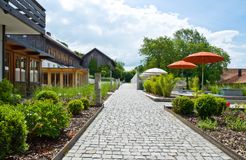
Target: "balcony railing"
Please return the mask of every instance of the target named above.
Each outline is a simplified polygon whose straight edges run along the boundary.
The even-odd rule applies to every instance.
[[[45,17],[46,19],[45,9],[35,0],[0,0],[0,8],[2,8],[6,14],[7,13],[8,13],[22,21],[39,32],[44,33],[45,33]]]

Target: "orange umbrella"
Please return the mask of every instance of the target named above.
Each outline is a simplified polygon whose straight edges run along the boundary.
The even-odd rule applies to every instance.
[[[168,65],[167,67],[169,68],[176,69],[193,69],[197,67],[198,66],[190,62],[186,62],[186,61],[181,60],[179,61],[178,61]],[[188,76],[186,76],[187,87],[186,85],[187,89],[189,88],[188,83]],[[182,73],[183,75],[183,72]]]
[[[205,64],[219,62],[224,60],[224,57],[221,56],[210,52],[197,52],[199,53],[195,53],[188,56],[183,59],[185,61],[197,64]]]
[[[204,78],[204,64],[213,63],[219,62],[224,60],[224,57],[221,56],[210,52],[197,52],[199,53],[195,53],[188,56],[183,59],[185,61],[197,64],[202,64],[202,88],[203,90]]]
[[[193,69],[197,67],[198,66],[190,62],[188,62],[181,60],[182,61],[178,61],[168,65],[167,67],[169,68],[178,69]]]

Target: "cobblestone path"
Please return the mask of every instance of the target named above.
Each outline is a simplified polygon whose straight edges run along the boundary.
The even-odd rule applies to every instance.
[[[220,160],[231,159],[229,157],[216,147],[196,133],[173,116],[167,112],[164,111],[163,106],[151,100],[145,96],[143,92],[135,90],[133,85],[127,84],[123,84],[121,88],[112,95],[106,102],[105,107],[95,120],[67,154],[64,160],[73,159],[71,160],[90,159],[160,159],[171,160],[175,159],[182,160],[191,160],[195,159],[200,160],[206,159],[207,160]]]

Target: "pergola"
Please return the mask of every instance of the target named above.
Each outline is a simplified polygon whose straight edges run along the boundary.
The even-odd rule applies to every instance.
[[[42,77],[42,81],[43,85],[55,86],[64,87],[77,87],[88,83],[88,71],[87,69],[77,68],[42,68],[42,72],[43,76]]]

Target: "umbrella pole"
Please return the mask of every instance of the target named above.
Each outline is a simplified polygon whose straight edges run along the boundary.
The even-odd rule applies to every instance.
[[[204,87],[204,64],[202,64],[202,88],[201,88],[203,91]]]

